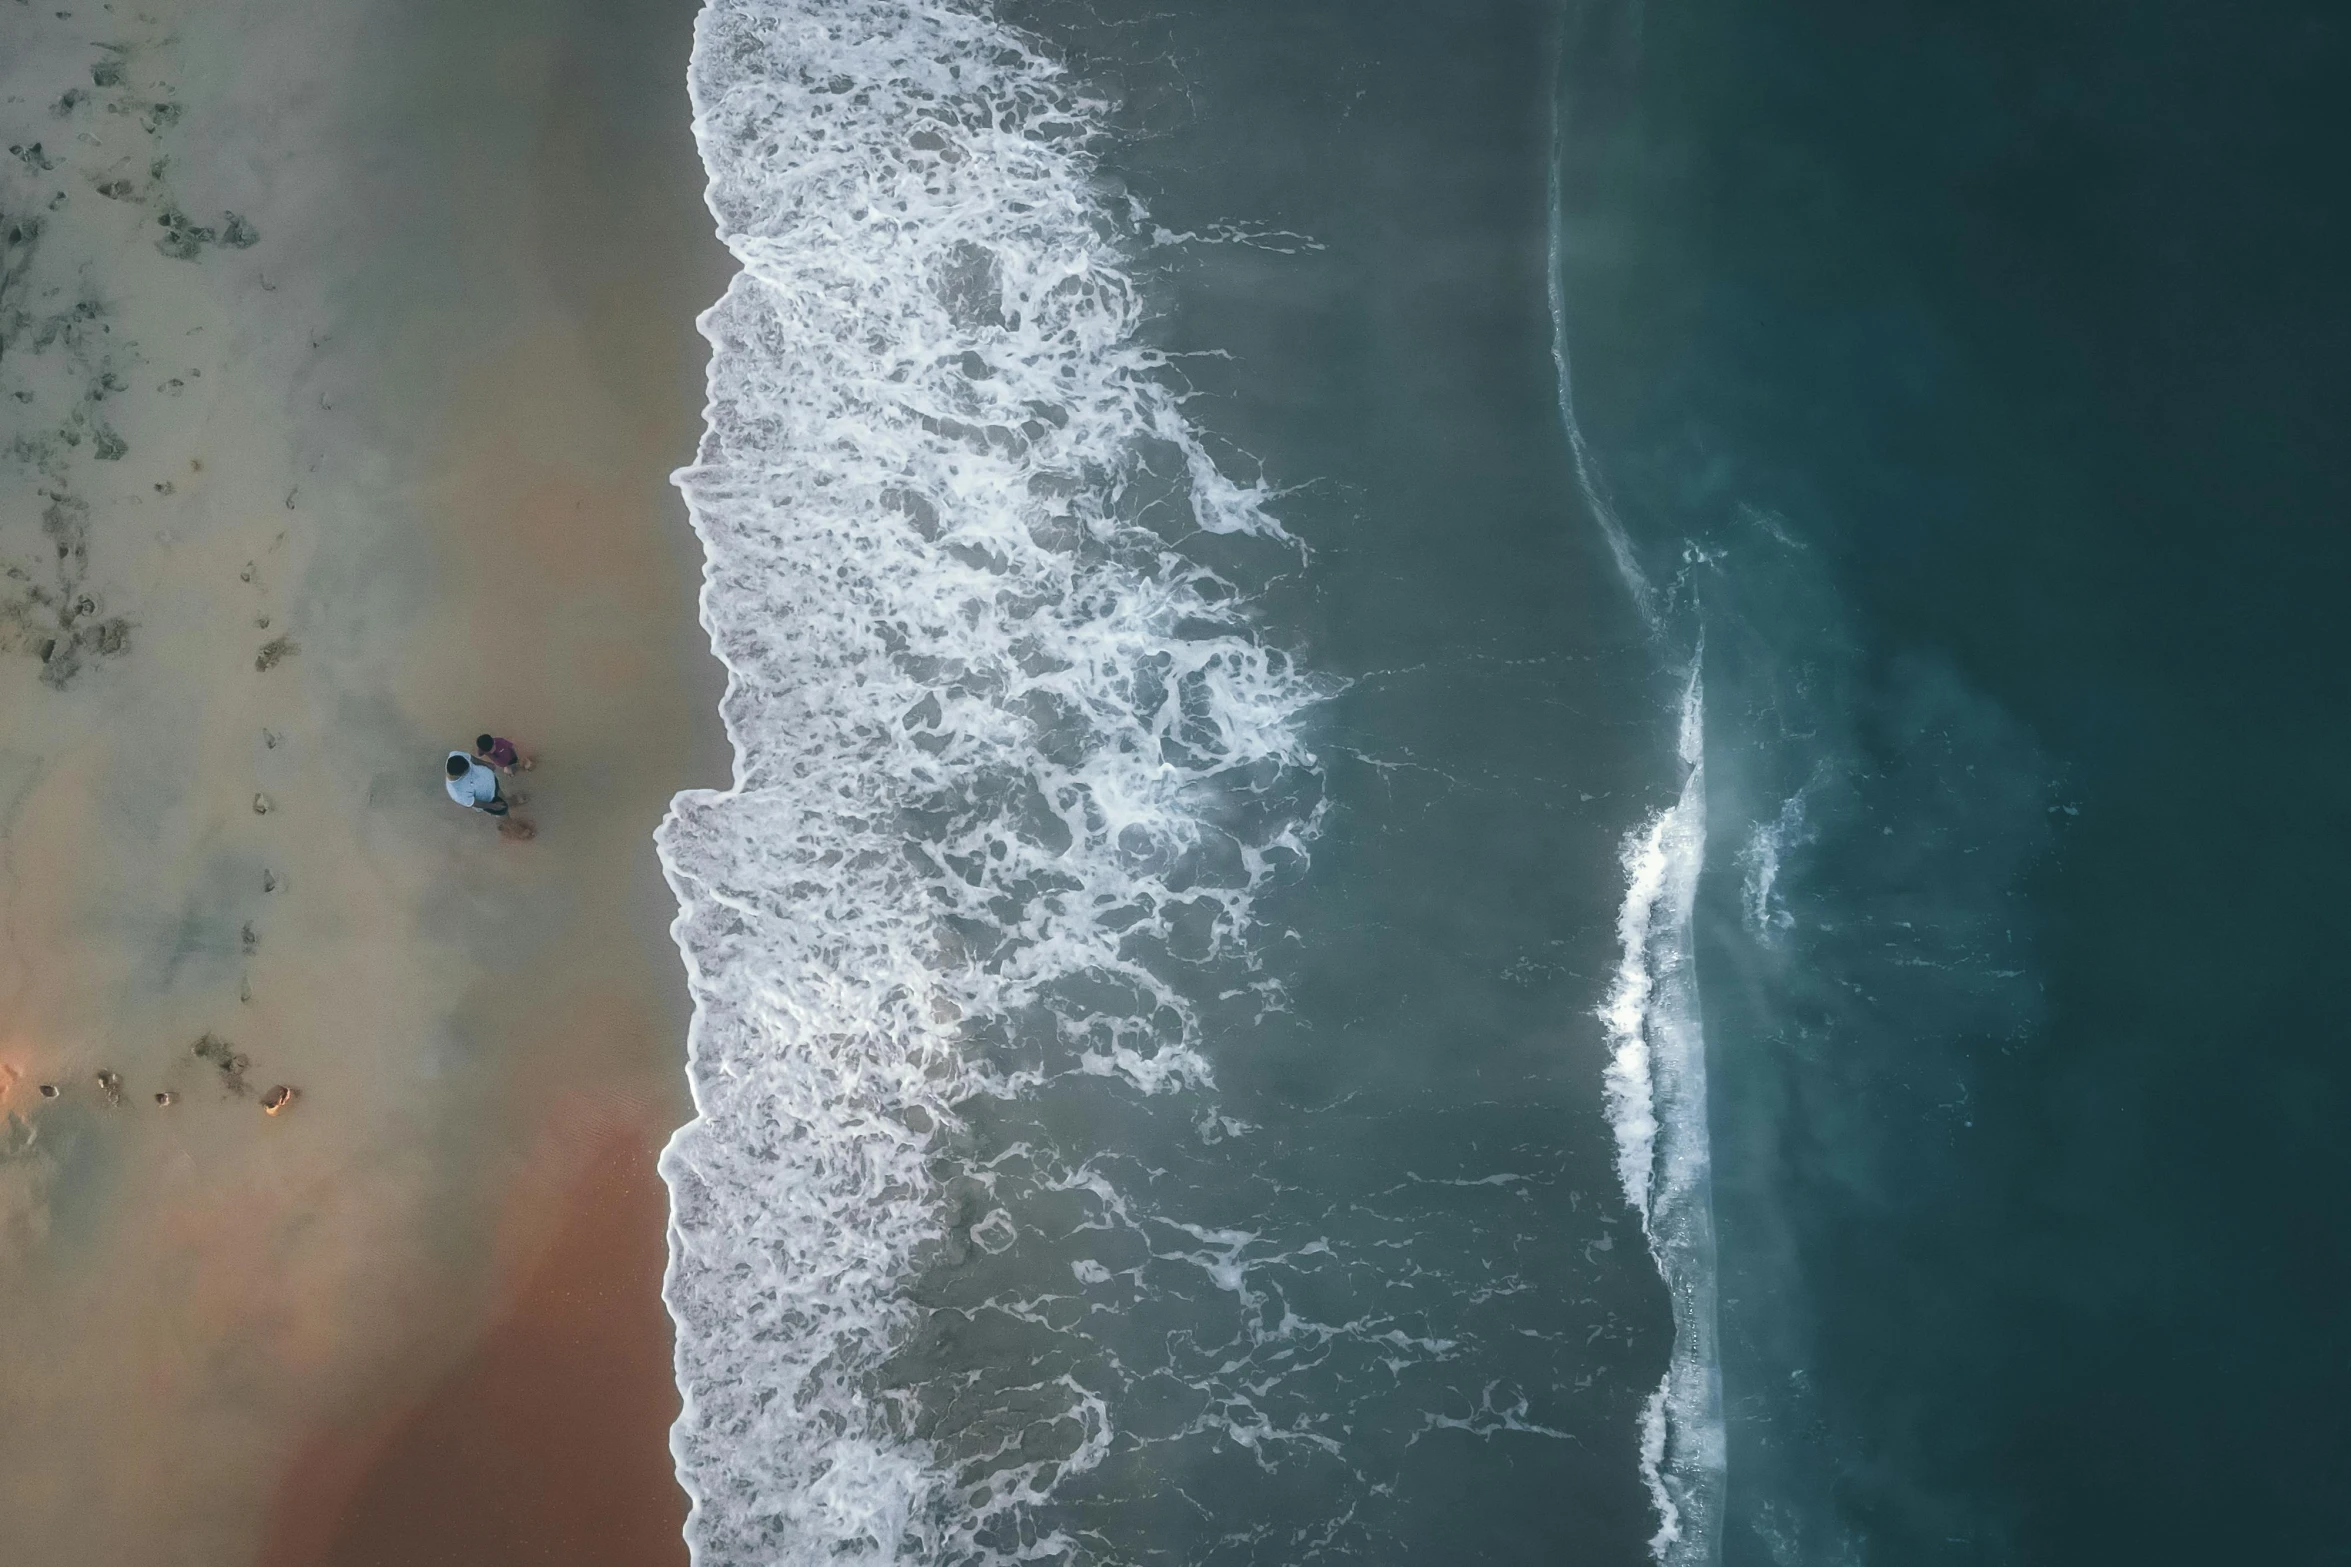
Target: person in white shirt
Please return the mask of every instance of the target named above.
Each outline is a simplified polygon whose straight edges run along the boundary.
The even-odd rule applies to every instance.
[[[447,755],[445,788],[453,801],[468,808],[482,811],[495,817],[505,817],[509,810],[509,804],[502,795],[496,773],[464,752],[452,750]]]

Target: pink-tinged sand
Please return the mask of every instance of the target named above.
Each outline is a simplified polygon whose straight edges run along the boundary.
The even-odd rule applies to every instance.
[[[646,1444],[679,1410],[657,1290],[667,1254],[660,1240],[667,1198],[652,1165],[655,1145],[646,1127],[615,1126],[593,1136],[562,1199],[559,1218],[486,1335],[416,1405],[364,1426],[315,1434],[287,1472],[261,1567],[488,1567],[539,1561],[579,1567],[658,1567],[687,1560],[681,1532],[687,1500]]]

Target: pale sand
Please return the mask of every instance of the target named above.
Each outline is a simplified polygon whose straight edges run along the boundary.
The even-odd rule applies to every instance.
[[[660,1208],[649,1152],[683,1114],[684,990],[649,834],[672,790],[725,780],[715,671],[691,612],[697,555],[665,473],[691,453],[702,350],[689,322],[726,272],[701,213],[683,100],[686,0],[472,7],[432,0],[184,0],[184,4],[0,11],[0,144],[40,137],[53,170],[12,157],[0,193],[9,220],[35,200],[47,225],[17,294],[34,317],[102,306],[47,350],[0,349],[0,436],[80,434],[0,465],[0,557],[57,597],[47,491],[83,502],[71,590],[94,601],[81,626],[128,620],[127,650],[89,648],[62,689],[40,681],[45,607],[26,598],[0,635],[0,1412],[0,1507],[12,1560],[220,1563],[316,1561],[440,1561],[467,1504],[405,1434],[468,1425],[524,1518],[587,1508],[605,1527],[549,1559],[658,1561],[684,1504],[667,1479],[667,1324],[657,1301]],[[440,792],[439,754],[488,725],[538,748],[532,844],[508,844]],[[155,247],[167,203],[219,233],[234,210],[261,239],[176,260]],[[244,1098],[189,1047],[207,1032],[251,1058]],[[557,1392],[583,1360],[616,1367],[607,1400]],[[128,43],[122,84],[97,86],[91,41]],[[273,1120],[252,1095],[280,1081],[302,1096]],[[90,409],[129,449],[102,462]],[[255,656],[281,634],[299,647],[264,673]],[[99,1070],[121,1074],[126,1103],[106,1105]]]

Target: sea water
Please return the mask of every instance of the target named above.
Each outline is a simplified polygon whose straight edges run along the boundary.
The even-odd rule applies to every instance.
[[[667,1153],[689,1537],[701,1562],[2080,1561],[2126,1472],[2078,1456],[2096,1442],[2178,1475],[2213,1528],[2254,1499],[2278,1540],[2320,1539],[2338,1493],[2191,1464],[2215,1442],[2117,1434],[2094,1408],[2139,1396],[2127,1359],[2065,1358],[2041,1336],[2177,1349],[2188,1323],[2106,1339],[2161,1230],[2118,1244],[2129,1191],[2061,1148],[2139,1146],[2083,1108],[2130,1057],[2098,1020],[2135,1011],[2127,950],[2055,947],[2050,932],[2110,919],[2083,835],[2172,735],[2139,668],[2194,584],[2092,569],[2138,547],[2115,490],[2150,416],[2063,441],[2114,383],[2065,344],[2129,340],[2070,272],[2063,212],[2151,145],[2127,94],[2210,69],[2245,93],[2288,67],[2268,45],[2214,56],[2184,7],[2144,52],[2005,10],[1958,29],[1921,11],[1504,0],[1460,5],[711,0],[691,77],[713,213],[743,272],[712,312],[709,435],[680,480],[710,559],[703,615],[728,671],[736,787],[682,798],[661,836],[698,1006],[690,1064],[699,1114]],[[2158,1027],[2157,1082],[2190,1081],[2198,1041]],[[2310,488],[2279,484],[2275,540],[2307,523]],[[2250,1441],[2260,1405],[2204,1392]],[[2085,124],[2106,163],[2052,153]]]
[[[1363,211],[1285,212],[1138,158],[1176,81],[1096,14],[1010,16],[964,5],[722,0],[702,15],[692,88],[714,212],[743,273],[703,323],[714,348],[708,437],[680,481],[711,559],[703,612],[727,667],[737,786],[683,798],[661,836],[698,1003],[692,1069],[699,1115],[667,1153],[683,1415],[675,1438],[699,1560],[1300,1560],[1428,1548],[1507,1556],[1549,1539],[1566,1495],[1586,1537],[1635,1550],[1656,1529],[1637,1455],[1667,1346],[1657,1280],[1615,1175],[1600,994],[1619,968],[1620,838],[1671,766],[1609,754],[1581,725],[1648,721],[1653,660],[1579,528],[1551,397],[1541,261],[1485,192],[1427,234],[1524,286],[1447,298],[1525,342],[1510,386],[1468,405],[1357,383],[1351,413],[1305,408],[1344,362],[1268,353],[1286,308],[1232,331],[1179,313],[1251,306],[1260,279],[1310,295],[1377,274]],[[1492,417],[1502,465],[1462,451],[1388,491],[1375,467]],[[1413,358],[1423,345],[1341,320],[1350,352]],[[1431,148],[1414,171],[1424,198],[1444,202],[1458,148]],[[1509,169],[1541,186],[1545,143],[1510,135]],[[1439,347],[1424,376],[1477,378],[1476,355]],[[1459,613],[1495,588],[1518,602],[1481,625]],[[1229,128],[1185,115],[1172,132],[1217,147]],[[1532,537],[1530,562],[1473,540]]]
[[[984,1273],[1042,1222],[1030,1207],[1061,1194],[1104,1218],[1120,1196],[1092,1155],[986,1136],[984,1105],[1030,1103],[1070,1079],[1116,1084],[1144,1104],[1206,1087],[1200,1007],[1269,984],[1252,960],[1260,890],[1303,869],[1320,807],[1315,759],[1298,721],[1323,688],[1251,623],[1241,588],[1192,537],[1290,544],[1263,491],[1218,469],[1137,327],[1141,304],[1121,258],[1121,214],[1096,186],[1087,106],[1028,42],[979,13],[946,7],[751,4],[704,14],[692,82],[714,211],[745,270],[703,323],[714,347],[709,437],[681,481],[711,559],[704,609],[731,680],[724,712],[739,755],[734,790],[683,802],[663,838],[701,1008],[694,1033],[698,1121],[669,1155],[681,1250],[672,1285],[690,1408],[681,1443],[705,1552],[825,1551],[842,1542],[969,1552],[1107,1454],[1114,1431],[1098,1387],[1008,1366],[1019,1406],[941,1427],[923,1375],[904,1368],[932,1318],[910,1288],[927,1272]],[[1073,1305],[1112,1276],[1082,1247],[1059,1281]],[[949,1494],[951,1457],[980,1470],[979,1501]]]
[[[2331,1230],[2340,1160],[2289,1102],[2342,1103],[2323,953],[2339,938],[2341,842],[2278,855],[2265,764],[2343,659],[2328,574],[2340,568],[2345,474],[2316,433],[2343,412],[2342,196],[2325,170],[2344,140],[2330,94],[2345,38],[2325,9],[2297,4],[2056,12],[2023,6],[1707,4],[1576,4],[1562,11],[1554,235],[1575,445],[1675,657],[1703,670],[1706,828],[1690,933],[1705,1035],[1722,1409],[1721,1559],[1738,1563],[2320,1560],[2339,1549],[2351,1506],[2332,1417],[2341,1379],[2294,1349],[2335,1315],[2340,1271],[2306,1239]],[[2332,769],[2333,738],[2292,768]]]

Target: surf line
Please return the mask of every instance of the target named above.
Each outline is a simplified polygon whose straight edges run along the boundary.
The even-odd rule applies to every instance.
[[[1694,957],[1694,914],[1706,840],[1702,631],[1689,659],[1680,706],[1677,753],[1684,777],[1675,802],[1626,835],[1619,853],[1627,884],[1618,922],[1620,962],[1599,1012],[1609,1052],[1604,1084],[1626,1200],[1640,1215],[1653,1259],[1668,1288],[1675,1332],[1666,1374],[1644,1407],[1638,1461],[1660,1521],[1650,1551],[1661,1567],[1697,1567],[1718,1562],[1726,1461],[1717,1330],[1717,1262],[1712,1210],[1705,1035]],[[1581,493],[1609,549],[1621,578],[1652,637],[1664,637],[1664,615],[1578,420],[1570,365],[1565,277],[1566,25],[1554,40],[1547,226],[1547,287],[1559,413]]]
[[[1661,1567],[1691,1567],[1717,1561],[1726,1460],[1717,1336],[1717,1279],[1707,1115],[1705,1037],[1694,959],[1693,922],[1706,835],[1702,676],[1695,657],[1681,705],[1678,757],[1686,772],[1678,799],[1625,837],[1621,855],[1628,886],[1618,919],[1621,959],[1600,1013],[1610,1054],[1603,1081],[1618,1148],[1618,1173],[1629,1205],[1640,1214],[1653,1258],[1669,1289],[1675,1336],[1667,1372],[1645,1406],[1640,1450],[1642,1474],[1660,1518],[1650,1551]]]
[[[1031,1401],[1005,1415],[960,1403],[952,1367],[923,1349],[928,1308],[912,1286],[973,1234],[1009,1239],[1011,1221],[964,1223],[947,1189],[967,1144],[966,1106],[1028,1096],[1050,1071],[1120,1078],[1139,1096],[1210,1080],[1196,1010],[1156,963],[1189,900],[1205,900],[1212,951],[1247,954],[1257,887],[1312,836],[1315,806],[1258,813],[1242,831],[1203,809],[1241,780],[1313,774],[1299,715],[1323,687],[1252,629],[1242,591],[1156,531],[1167,501],[1188,507],[1190,528],[1296,547],[1269,508],[1271,488],[1220,472],[1161,355],[1142,338],[1147,306],[1127,264],[1148,242],[1104,195],[1094,159],[1103,111],[1035,41],[965,0],[709,0],[698,17],[687,86],[713,221],[740,269],[699,325],[712,346],[702,442],[675,481],[706,556],[701,619],[729,676],[721,713],[736,758],[731,788],[680,793],[656,836],[692,998],[687,1075],[696,1113],[661,1156],[671,1199],[669,1305],[682,1410],[671,1436],[695,1564],[988,1563],[1082,1554],[1040,1508],[1109,1450],[1107,1402],[1069,1376],[1054,1385],[1087,1441],[1051,1459],[991,1434],[1049,1418]],[[1182,489],[1169,494],[1149,466],[1173,448]]]

